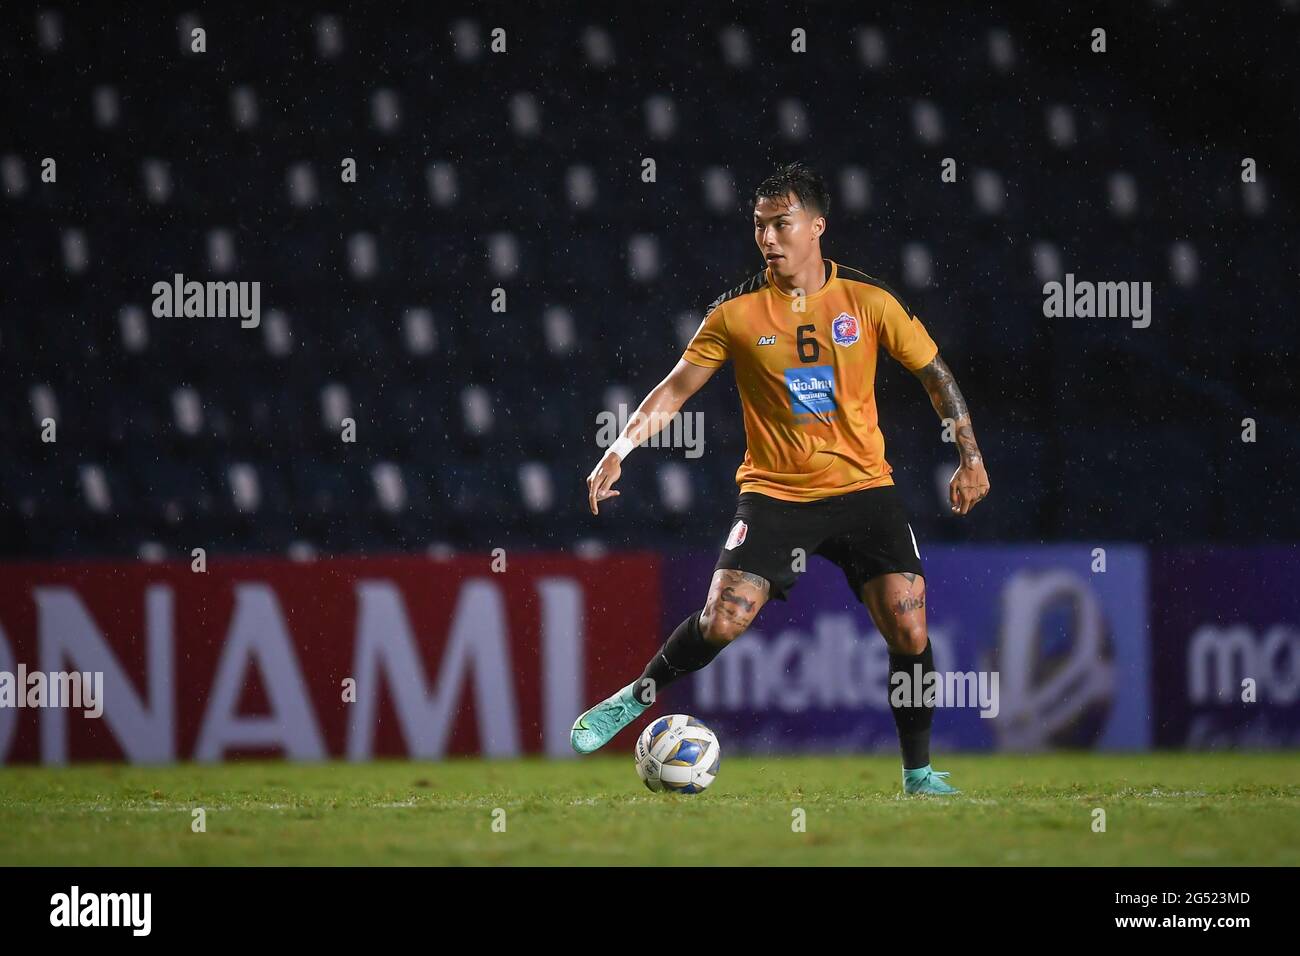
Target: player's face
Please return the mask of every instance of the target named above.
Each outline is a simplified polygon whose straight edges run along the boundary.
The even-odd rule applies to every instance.
[[[825,218],[809,212],[792,192],[783,199],[764,197],[759,199],[754,208],[754,221],[755,239],[760,252],[775,274],[791,278],[810,261],[821,256],[819,238],[825,228]]]

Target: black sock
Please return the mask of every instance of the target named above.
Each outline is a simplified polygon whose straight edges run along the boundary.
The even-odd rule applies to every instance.
[[[932,646],[927,638],[926,648],[919,654],[914,656],[890,653],[890,706],[897,727],[904,769],[916,769],[930,764],[930,737],[934,711],[934,706],[895,706],[893,676],[897,672],[905,672],[911,684],[916,703],[920,705],[923,701],[924,684],[915,686],[915,668],[919,663],[923,682],[927,674],[934,672]]]
[[[680,677],[698,670],[709,664],[726,644],[709,642],[702,634],[699,624],[700,612],[696,611],[680,623],[661,648],[646,666],[634,690],[635,696],[644,703],[649,703],[670,684]]]

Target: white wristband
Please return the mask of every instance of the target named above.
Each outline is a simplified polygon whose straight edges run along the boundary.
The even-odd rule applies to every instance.
[[[630,439],[625,436],[621,436],[610,446],[609,451],[613,452],[621,461],[636,446]]]

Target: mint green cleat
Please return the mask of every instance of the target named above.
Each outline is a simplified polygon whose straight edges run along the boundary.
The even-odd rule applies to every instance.
[[[575,722],[571,731],[571,744],[574,750],[581,754],[591,753],[605,745],[621,730],[644,712],[650,706],[637,700],[633,693],[635,681],[582,714]]]
[[[903,770],[903,787],[906,794],[950,795],[960,793],[958,789],[951,787],[941,779],[949,776],[948,772],[933,771],[930,765],[919,768]]]

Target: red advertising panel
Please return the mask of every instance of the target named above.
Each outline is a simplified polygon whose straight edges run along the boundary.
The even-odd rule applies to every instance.
[[[659,558],[646,553],[594,559],[532,556],[469,556],[443,561],[417,557],[343,558],[300,563],[278,560],[210,560],[207,565],[86,562],[0,566],[0,762],[221,760],[242,755],[277,755],[303,760],[397,756],[569,754],[568,732],[578,713],[636,675],[661,639]],[[53,685],[73,673],[84,676],[85,701],[51,706]]]

